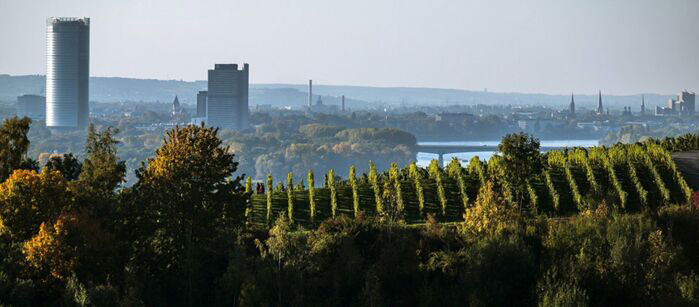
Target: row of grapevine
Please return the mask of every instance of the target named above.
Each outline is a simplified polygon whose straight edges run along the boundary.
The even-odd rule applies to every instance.
[[[286,187],[280,182],[274,188],[271,176],[267,176],[265,194],[254,194],[251,178],[245,180],[245,190],[253,194],[246,215],[253,224],[268,225],[278,216],[284,214],[293,222],[314,225],[326,218],[335,217],[341,214],[356,216],[361,212],[372,215],[385,213],[388,204],[408,223],[422,223],[429,213],[441,221],[457,221],[462,218],[463,211],[475,203],[478,189],[490,180],[506,201],[523,204],[521,209],[548,215],[566,215],[593,208],[603,202],[615,209],[632,211],[655,210],[660,205],[671,203],[686,203],[690,201],[691,191],[667,151],[658,144],[650,143],[643,145],[615,146],[611,148],[602,147],[549,152],[545,156],[545,170],[538,176],[533,177],[515,195],[514,186],[508,182],[502,157],[496,156],[486,163],[474,157],[465,169],[455,158],[443,170],[434,160],[426,170],[412,163],[402,170],[394,162],[388,172],[379,173],[374,164],[370,162],[369,175],[358,178],[354,167],[350,167],[347,181],[340,180],[333,169],[327,175],[322,188],[315,188],[314,172],[308,171],[308,188],[294,187],[292,174],[287,174]]]

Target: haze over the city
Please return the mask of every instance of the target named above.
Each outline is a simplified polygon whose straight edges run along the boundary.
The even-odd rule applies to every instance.
[[[323,84],[454,88],[506,92],[571,93],[595,93],[600,87],[605,94],[670,93],[699,88],[699,1],[679,0],[670,5],[665,1],[348,1],[193,1],[189,2],[155,1],[39,1],[3,0],[0,4],[0,63],[0,74],[46,74],[46,18],[50,16],[87,16],[91,18],[91,75],[165,79],[206,80],[206,68],[221,62],[249,62],[252,68],[251,83],[305,83],[309,78]]]

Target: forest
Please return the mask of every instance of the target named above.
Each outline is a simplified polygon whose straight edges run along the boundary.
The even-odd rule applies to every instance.
[[[178,127],[168,130],[156,152],[136,169],[134,185],[125,186],[126,164],[119,156],[120,130],[90,126],[82,153],[53,155],[42,164],[29,156],[30,119],[6,118],[0,129],[0,305],[7,306],[537,306],[618,306],[641,305],[692,306],[699,305],[699,215],[696,197],[672,158],[672,152],[699,150],[699,135],[690,135],[609,147],[577,148],[541,153],[538,139],[523,133],[506,135],[498,147],[498,154],[486,162],[474,157],[464,168],[457,159],[442,169],[435,161],[427,168],[393,162],[387,172],[378,172],[375,162],[366,161],[364,173],[354,166],[322,173],[312,171],[270,175],[263,181],[241,175],[232,149],[222,141],[217,129],[202,125]],[[377,131],[329,132],[327,127],[308,127],[316,137],[327,132],[334,137],[364,137]]]

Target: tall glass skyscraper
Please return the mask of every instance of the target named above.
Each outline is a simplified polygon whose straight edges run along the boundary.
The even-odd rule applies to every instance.
[[[87,126],[89,113],[89,35],[90,23],[89,18],[78,18],[52,17],[47,19],[47,62],[46,85],[46,126],[50,128],[83,128]]]

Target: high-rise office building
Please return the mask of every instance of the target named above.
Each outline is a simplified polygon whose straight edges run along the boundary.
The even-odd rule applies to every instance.
[[[682,113],[688,115],[694,115],[695,111],[695,93],[691,93],[687,91],[682,91],[678,98],[679,102],[680,101],[682,108]]]
[[[231,129],[244,130],[248,128],[249,118],[248,93],[249,81],[249,65],[246,63],[240,71],[237,64],[216,64],[214,69],[208,71],[207,112],[207,121],[208,125]]]
[[[59,18],[53,17],[47,19],[47,61],[46,84],[46,126],[50,128],[82,128],[87,126],[89,114],[89,42],[90,22],[89,18]]]
[[[196,117],[203,118],[207,116],[206,112],[207,104],[207,91],[199,91],[197,95],[197,106]]]

